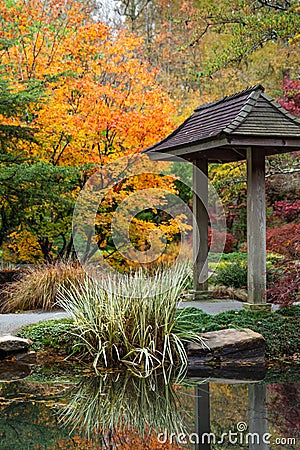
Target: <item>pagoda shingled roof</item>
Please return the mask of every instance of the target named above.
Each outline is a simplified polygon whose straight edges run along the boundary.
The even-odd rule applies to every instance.
[[[151,157],[156,153],[164,153],[181,156],[187,159],[192,159],[196,152],[208,160],[221,162],[245,159],[246,155],[245,150],[250,145],[267,148],[266,154],[281,153],[300,149],[300,120],[290,114],[264,92],[263,86],[256,85],[241,92],[214,102],[200,106],[179,127],[163,140],[143,151]]]

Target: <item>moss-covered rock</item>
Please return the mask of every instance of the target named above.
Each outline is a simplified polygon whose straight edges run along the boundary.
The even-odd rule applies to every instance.
[[[263,335],[266,342],[266,358],[271,359],[291,358],[296,362],[300,360],[299,354],[300,344],[299,322],[300,316],[300,307],[291,307],[274,312],[269,312],[265,311],[257,312],[244,310],[225,312],[214,316],[207,314],[196,308],[186,308],[182,310],[180,319],[182,326],[200,333],[221,330],[228,328],[248,328]]]

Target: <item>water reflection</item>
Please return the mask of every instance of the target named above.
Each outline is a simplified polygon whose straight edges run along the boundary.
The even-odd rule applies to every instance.
[[[287,436],[292,436],[300,433],[300,396],[299,383],[292,382],[294,383],[273,383],[268,386],[269,398],[268,403],[269,417],[268,419],[270,424],[276,425],[279,429],[281,434]]]
[[[76,378],[71,383],[56,379],[54,383],[41,383],[31,379],[16,382],[0,384],[0,450],[48,449],[96,449],[149,450],[168,449],[214,450],[234,448],[239,450],[282,449],[300,449],[296,434],[299,429],[299,392],[297,383],[283,383],[243,382],[239,380],[207,380],[191,378],[180,384],[170,376],[167,380],[162,373],[156,373],[151,377],[142,380],[127,373],[112,373]],[[245,439],[249,433],[251,438]]]
[[[195,402],[194,409],[195,424],[190,433],[181,440],[181,444],[189,443],[188,448],[197,450],[222,449],[231,448],[255,450],[300,449],[299,440],[299,417],[300,395],[297,383],[268,384],[261,382],[255,382],[244,384],[239,384],[238,380],[232,380],[232,384],[226,384],[207,383],[195,388]],[[222,409],[218,404],[220,392],[224,391],[221,397]],[[235,393],[235,403],[233,399],[233,393]],[[229,401],[226,406],[226,396]]]
[[[253,438],[249,439],[249,450],[267,450],[269,447],[268,427],[267,408],[267,389],[265,384],[261,384],[257,385],[248,385],[249,407],[249,432]]]
[[[195,439],[195,450],[205,450],[210,449],[210,444],[208,441],[200,439],[200,437],[205,435],[209,436],[211,431],[210,422],[210,396],[209,383],[206,383],[201,386],[196,386],[195,389],[195,434],[196,432],[195,438],[199,437],[199,439]]]
[[[60,413],[60,422],[72,430],[78,429],[90,438],[97,439],[98,443],[109,448],[125,443],[127,438],[133,431],[142,437],[152,433],[158,435],[163,429],[177,436],[188,431],[185,423],[186,413],[179,410],[179,400],[176,389],[171,379],[167,380],[165,374],[157,372],[146,378],[140,378],[126,372],[118,373],[114,372],[106,373],[95,376],[83,378],[68,394],[68,401]]]

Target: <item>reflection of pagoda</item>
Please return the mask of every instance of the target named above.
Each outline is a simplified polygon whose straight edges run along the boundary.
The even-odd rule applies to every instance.
[[[267,442],[268,432],[267,406],[266,401],[267,386],[258,382],[249,382],[248,387],[248,407],[249,413],[248,422],[244,427],[237,430],[237,436],[234,436],[235,440],[239,436],[246,438],[247,433],[249,435],[248,440],[248,446],[249,450],[267,450],[269,447]],[[199,439],[199,443],[195,444],[195,450],[210,450],[213,442],[209,437],[211,435],[210,416],[210,394],[209,383],[201,383],[195,389],[195,432]],[[230,384],[230,380],[218,380],[221,383]],[[235,385],[240,380],[232,380]],[[244,425],[243,421],[240,426]],[[265,442],[262,441],[264,436]],[[203,435],[203,443],[201,438]],[[224,440],[226,443],[226,436]]]

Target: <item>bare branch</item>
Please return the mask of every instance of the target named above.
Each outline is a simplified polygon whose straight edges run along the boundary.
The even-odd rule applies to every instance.
[[[271,8],[279,10],[286,11],[290,8],[291,4],[290,0],[258,0],[258,1],[262,6]]]

